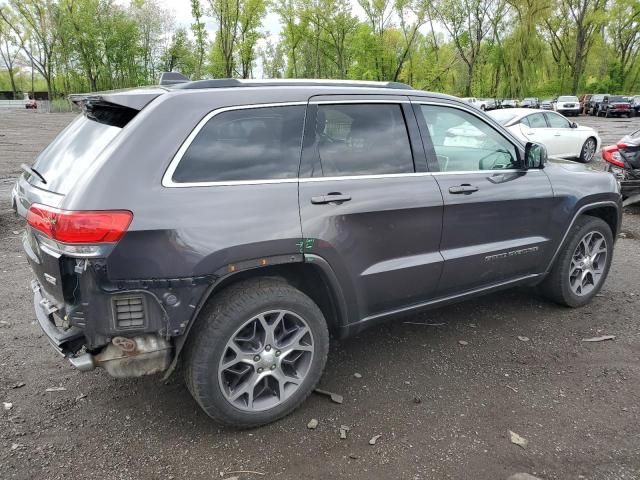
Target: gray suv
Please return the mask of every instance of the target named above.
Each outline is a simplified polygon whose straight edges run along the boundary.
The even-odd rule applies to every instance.
[[[180,363],[191,395],[209,416],[230,426],[251,427],[274,421],[298,407],[319,382],[327,358],[330,334],[342,339],[380,321],[519,285],[536,286],[552,300],[572,308],[587,304],[601,288],[608,272],[621,219],[620,195],[613,175],[567,161],[547,160],[543,146],[523,143],[478,109],[454,97],[413,90],[402,84],[362,82],[280,81],[265,82],[221,80],[75,96],[84,111],[26,169],[13,190],[14,209],[28,222],[23,245],[36,279],[32,283],[37,320],[53,346],[81,371],[101,367],[116,378],[173,371]]]

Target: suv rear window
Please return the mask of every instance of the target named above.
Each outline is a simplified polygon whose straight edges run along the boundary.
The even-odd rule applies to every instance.
[[[198,132],[184,153],[171,177],[174,182],[181,183],[244,181],[296,178],[298,173],[305,111],[305,105],[293,106],[259,107],[225,111],[214,115]]]
[[[121,132],[122,128],[91,119],[84,115],[81,115],[65,128],[47,148],[41,152],[33,166],[45,179],[47,183],[43,184],[36,176],[30,176],[29,182],[56,193],[67,194],[75,184],[87,171],[107,145]]]

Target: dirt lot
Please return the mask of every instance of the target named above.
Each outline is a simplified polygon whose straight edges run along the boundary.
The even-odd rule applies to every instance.
[[[640,471],[640,208],[627,209],[610,276],[600,296],[588,307],[575,311],[552,305],[525,290],[510,291],[415,316],[371,330],[345,342],[333,342],[329,364],[322,381],[323,388],[345,395],[342,406],[314,394],[296,413],[277,423],[254,431],[239,432],[220,428],[201,412],[177,377],[164,384],[156,378],[114,380],[100,370],[82,375],[55,354],[34,321],[29,273],[20,246],[21,223],[9,212],[9,190],[22,162],[28,162],[72,117],[28,112],[0,113],[0,323],[0,401],[13,403],[12,409],[0,408],[0,479],[110,478],[115,479],[313,478],[412,479],[505,479],[515,472],[527,472],[543,479],[639,479]],[[640,120],[589,119],[578,120],[598,127],[605,143],[619,139],[624,133],[640,127]],[[606,334],[617,336],[612,342],[586,343],[581,339]],[[509,430],[529,440],[525,449],[509,442]],[[350,426],[347,440],[339,439],[340,425]],[[320,420],[316,431],[305,428],[311,418]],[[440,326],[413,325],[404,322],[444,323]],[[368,443],[373,435],[382,435],[374,447]],[[65,387],[62,391],[46,392],[51,387]]]

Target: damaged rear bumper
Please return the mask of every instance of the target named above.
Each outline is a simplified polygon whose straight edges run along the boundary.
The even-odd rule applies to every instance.
[[[155,334],[143,334],[130,338],[116,336],[98,352],[73,353],[81,350],[85,339],[83,329],[74,326],[64,329],[57,326],[54,321],[52,315],[54,309],[42,293],[38,281],[33,281],[32,286],[34,293],[34,308],[39,325],[50,343],[58,353],[68,359],[73,366],[82,371],[89,371],[99,367],[104,368],[111,376],[121,378],[136,377],[158,373],[166,370],[171,362],[172,350],[171,344],[164,338]]]

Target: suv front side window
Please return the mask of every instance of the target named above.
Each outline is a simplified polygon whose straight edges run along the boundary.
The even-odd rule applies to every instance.
[[[440,171],[445,172],[508,169],[517,168],[520,164],[515,146],[489,125],[479,118],[463,110],[445,106],[421,105],[420,109],[426,123],[436,155]]]
[[[305,109],[304,105],[289,106],[258,107],[224,111],[216,114],[208,120],[195,136],[182,156],[172,175],[172,182],[179,183],[253,181],[297,178],[298,174]]]
[[[369,104],[320,104],[317,109],[316,126],[316,157],[311,175],[329,177],[410,173],[414,172],[413,157],[403,113],[400,104],[373,103]]]

